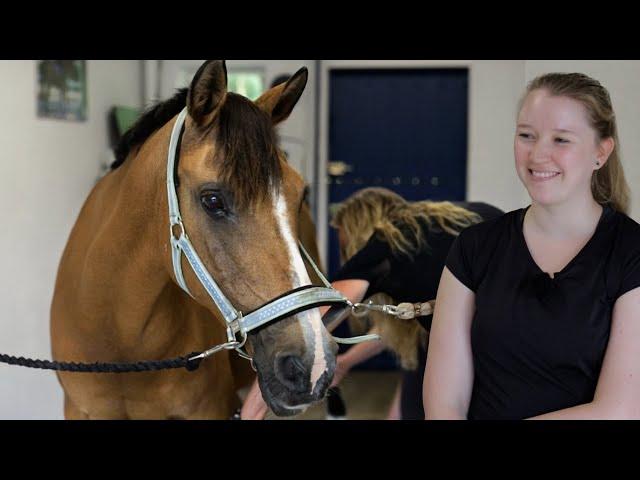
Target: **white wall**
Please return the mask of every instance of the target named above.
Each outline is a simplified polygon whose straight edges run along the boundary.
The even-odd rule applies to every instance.
[[[36,118],[36,60],[24,61],[0,61],[0,74],[3,84],[0,94],[0,205],[2,228],[0,248],[3,269],[0,278],[0,353],[44,359],[51,359],[49,336],[49,310],[58,263],[69,233],[81,206],[99,174],[101,164],[108,159],[107,111],[114,103],[138,107],[141,103],[141,61],[87,61],[88,117],[86,123]],[[0,364],[0,419],[62,419],[62,391],[53,372]]]

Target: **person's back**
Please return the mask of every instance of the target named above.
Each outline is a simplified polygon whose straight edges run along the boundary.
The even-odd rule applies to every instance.
[[[397,303],[406,302],[414,303],[427,301],[435,298],[439,282],[449,249],[456,237],[451,231],[446,231],[433,220],[427,222],[419,218],[419,224],[425,244],[414,253],[395,250],[390,242],[378,233],[374,233],[365,246],[348,260],[334,277],[333,281],[351,278],[360,278],[369,281],[369,286],[365,298],[380,292],[384,292],[393,298]],[[480,216],[480,221],[496,218],[505,212],[484,202],[452,202],[452,203]],[[405,238],[415,239],[413,231],[401,220],[393,222]],[[436,206],[437,202],[429,202]]]
[[[440,277],[444,268],[447,256],[460,228],[452,228],[456,221],[461,222],[471,212],[479,215],[469,225],[503,216],[503,211],[491,205],[481,202],[451,202],[456,206],[464,208],[467,212],[455,210],[449,202],[421,202],[413,208],[431,213],[423,217],[413,217],[409,220],[397,219],[393,222],[405,239],[413,240],[416,236],[412,219],[417,218],[425,244],[412,254],[400,251],[392,247],[392,240],[386,240],[392,235],[373,234],[365,246],[348,260],[333,280],[362,279],[369,281],[369,287],[363,298],[382,292],[393,298],[396,304],[404,302],[414,303],[432,300],[436,298]],[[402,419],[424,419],[424,411],[422,405],[422,382],[426,359],[426,350],[419,345],[417,355],[417,368],[413,370],[405,370],[403,374],[401,400]],[[396,324],[393,336],[417,334],[405,326]],[[416,319],[424,329],[429,330],[431,325],[431,316]],[[393,317],[384,322],[402,322]],[[442,221],[442,225],[437,221],[438,217]]]

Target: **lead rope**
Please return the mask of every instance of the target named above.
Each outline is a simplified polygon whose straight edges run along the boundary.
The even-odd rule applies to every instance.
[[[61,362],[45,360],[39,360],[22,357],[17,357],[4,354],[0,354],[0,363],[40,369],[82,373],[130,373],[182,368],[186,368],[189,372],[197,369],[200,363],[199,352],[194,352],[188,355],[160,361],[144,361],[125,363],[107,363],[97,362],[93,363]]]
[[[231,350],[239,346],[240,342],[229,342],[203,352],[194,352],[188,355],[157,361],[145,361],[122,363],[116,363],[96,362],[92,363],[64,362],[41,360],[13,356],[0,353],[0,363],[3,363],[31,368],[82,373],[128,373],[163,370],[168,369],[184,368],[190,371],[197,369],[201,361],[205,358],[224,349]],[[420,316],[427,316],[432,314],[435,300],[419,303],[401,303],[397,306],[391,305],[375,305],[370,302],[365,304],[354,304],[353,309],[354,315],[359,316],[367,315],[368,310],[375,310],[407,320]],[[340,343],[356,343],[366,336],[370,339],[379,339],[378,335],[366,335],[350,339],[333,338]],[[326,281],[321,273],[316,268],[316,272],[321,280]]]

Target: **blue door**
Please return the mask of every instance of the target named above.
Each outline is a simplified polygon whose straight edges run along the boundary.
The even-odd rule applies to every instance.
[[[466,190],[467,150],[468,74],[467,68],[425,69],[336,69],[329,72],[329,204],[335,204],[345,199],[357,190],[370,186],[382,186],[395,191],[408,200],[465,200]],[[330,276],[339,270],[339,252],[337,234],[330,226],[329,230],[328,267]],[[367,364],[370,368],[384,368],[390,361],[383,355]],[[345,334],[346,322],[335,334]]]

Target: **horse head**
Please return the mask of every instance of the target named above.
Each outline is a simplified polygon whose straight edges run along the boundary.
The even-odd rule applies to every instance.
[[[224,61],[206,61],[195,74],[187,94],[187,114],[179,150],[179,161],[176,172],[178,198],[183,222],[192,243],[203,263],[235,308],[245,314],[290,291],[311,283],[298,247],[298,222],[304,201],[304,180],[289,164],[278,147],[275,126],[287,118],[300,98],[307,81],[307,69],[301,69],[287,81],[270,89],[254,102],[240,95],[227,91],[227,73]],[[248,333],[247,348],[252,355],[264,399],[277,415],[290,415],[298,413],[311,403],[323,398],[333,376],[337,346],[322,323],[319,310],[315,308],[297,313]],[[192,270],[183,259],[185,281],[193,297],[224,324],[223,318]],[[167,258],[168,266],[172,275],[171,259]]]

